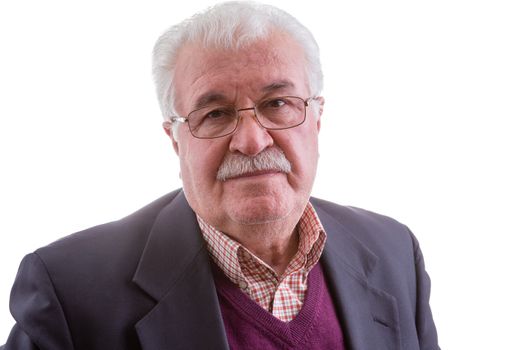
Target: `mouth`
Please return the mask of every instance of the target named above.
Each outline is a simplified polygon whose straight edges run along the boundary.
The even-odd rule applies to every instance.
[[[271,170],[263,170],[251,172],[247,172],[240,175],[234,176],[227,179],[226,181],[231,180],[247,178],[252,178],[264,176],[273,175],[282,173],[281,171],[273,169],[269,169]]]

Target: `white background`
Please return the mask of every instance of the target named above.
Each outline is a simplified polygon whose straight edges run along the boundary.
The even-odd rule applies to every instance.
[[[321,160],[314,195],[340,203],[355,205],[392,216],[410,226],[420,240],[433,283],[431,302],[443,349],[523,349],[524,279],[524,201],[525,35],[525,11],[521,1],[401,1],[317,2],[315,6],[306,2],[269,1],[292,13],[311,29],[320,44],[325,75],[326,105],[321,134]],[[150,52],[155,39],[168,27],[212,3],[204,1],[82,1],[3,1],[0,8],[0,344],[4,342],[13,323],[8,310],[9,291],[22,256],[35,249],[71,232],[121,217],[179,186],[177,159],[161,129],[161,120],[150,75]]]

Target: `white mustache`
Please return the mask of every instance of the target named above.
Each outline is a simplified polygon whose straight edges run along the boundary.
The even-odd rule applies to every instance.
[[[255,156],[253,157],[248,156],[238,153],[228,153],[224,159],[218,170],[216,178],[220,181],[225,181],[231,178],[258,171],[273,170],[285,173],[291,173],[291,164],[285,156],[283,151],[278,147],[274,146],[274,147],[267,148]]]

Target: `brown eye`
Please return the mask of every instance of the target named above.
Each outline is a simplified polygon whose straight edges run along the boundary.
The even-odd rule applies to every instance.
[[[205,118],[210,119],[218,119],[226,117],[229,117],[231,114],[232,113],[228,111],[223,109],[217,109],[209,112],[205,115]]]
[[[267,101],[263,104],[263,108],[273,108],[277,109],[285,105],[286,105],[286,101],[283,99],[273,99]]]

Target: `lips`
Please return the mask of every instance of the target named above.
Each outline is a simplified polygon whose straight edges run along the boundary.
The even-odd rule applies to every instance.
[[[251,172],[247,172],[236,176],[231,177],[225,180],[231,180],[245,178],[254,177],[258,176],[275,174],[282,173],[280,170],[275,169],[272,169],[268,170],[263,170]]]

